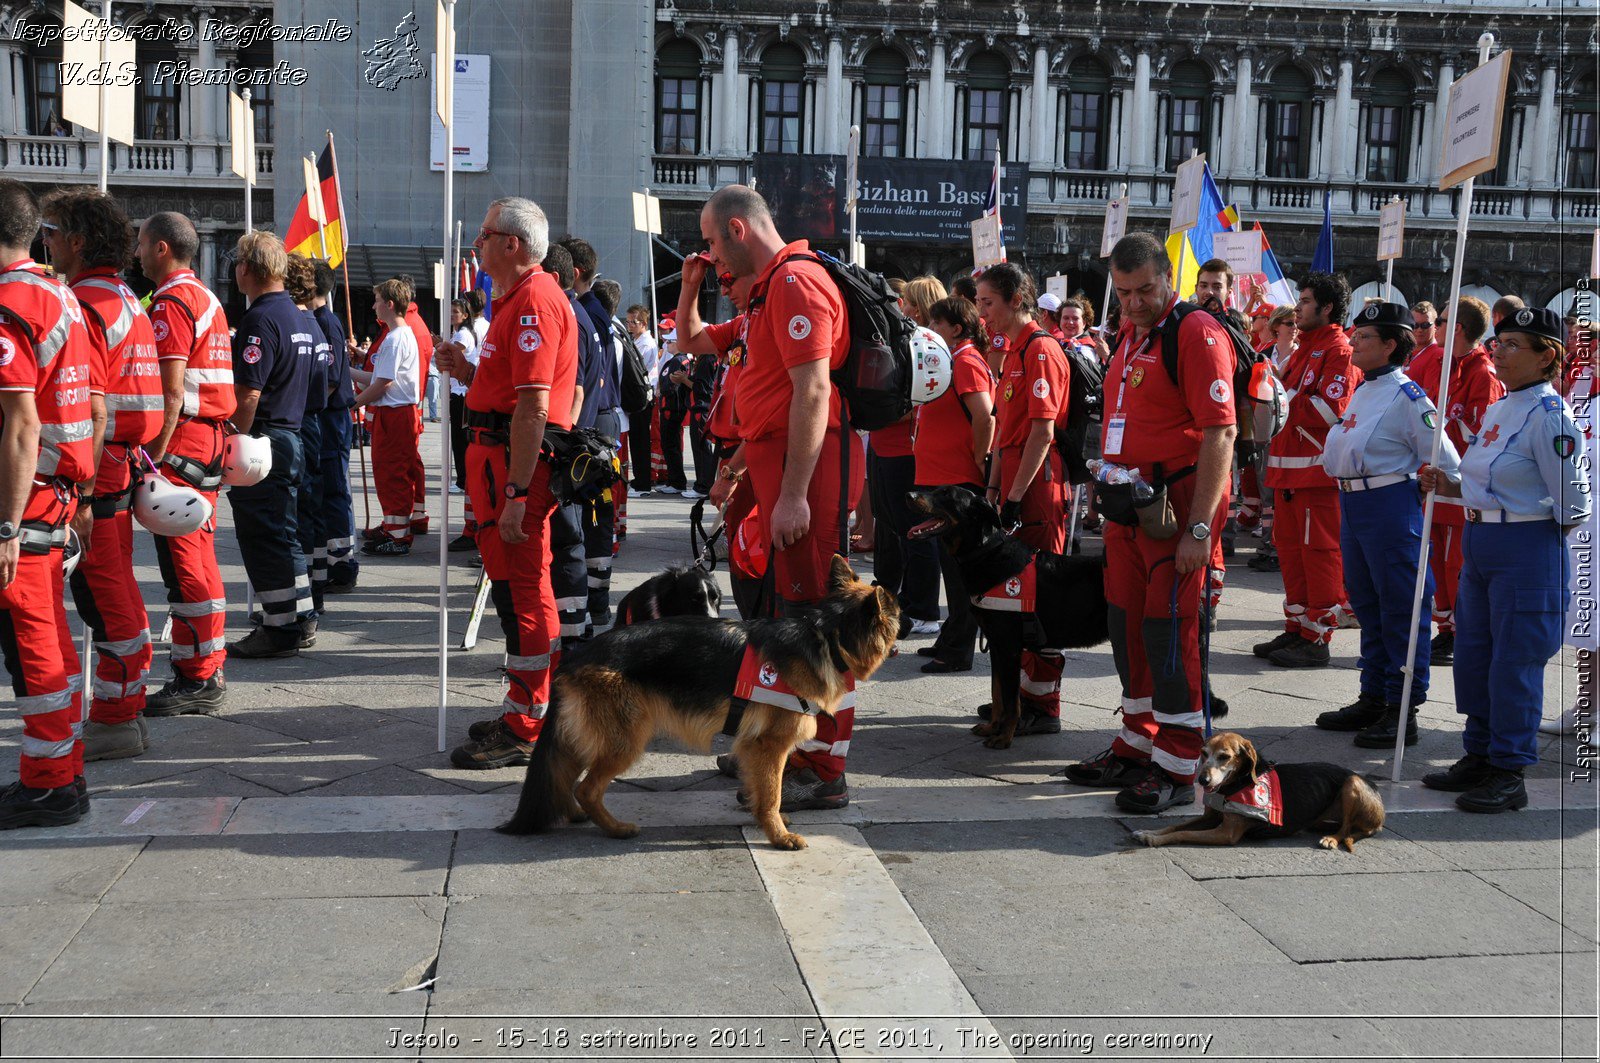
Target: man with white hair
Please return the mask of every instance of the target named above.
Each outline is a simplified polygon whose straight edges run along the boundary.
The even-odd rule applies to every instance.
[[[495,287],[494,314],[474,368],[458,343],[442,342],[436,353],[440,370],[463,378],[468,384],[464,419],[469,441],[466,456],[468,491],[477,520],[477,541],[491,585],[491,597],[506,635],[510,686],[499,718],[471,725],[468,741],[452,750],[451,761],[457,768],[483,770],[528,763],[550,701],[550,680],[559,658],[559,620],[551,579],[550,518],[557,504],[550,488],[550,466],[539,458],[546,428],[571,429],[577,376],[578,324],[559,282],[540,267],[549,249],[548,222],[542,210],[530,200],[511,196],[491,203],[473,247]]]

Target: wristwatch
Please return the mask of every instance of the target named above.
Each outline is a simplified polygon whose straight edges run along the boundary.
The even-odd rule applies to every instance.
[[[504,491],[505,499],[512,500],[524,499],[528,497],[529,491],[527,487],[519,487],[514,484],[508,483],[505,487]]]
[[[1189,526],[1189,532],[1194,539],[1198,541],[1205,541],[1209,538],[1211,531],[1209,524],[1203,521],[1194,523]]]
[[[9,541],[18,538],[20,531],[19,527],[15,522],[9,521],[0,521],[0,542]]]

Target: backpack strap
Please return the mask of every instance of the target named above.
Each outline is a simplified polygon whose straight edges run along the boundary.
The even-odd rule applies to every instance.
[[[1179,332],[1182,320],[1192,313],[1202,309],[1196,305],[1179,299],[1159,327],[1159,335],[1161,342],[1161,355],[1164,366],[1175,387],[1179,385],[1178,370],[1179,348],[1178,344]]]

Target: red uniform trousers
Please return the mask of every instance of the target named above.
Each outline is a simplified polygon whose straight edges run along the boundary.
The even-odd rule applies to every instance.
[[[1106,585],[1113,656],[1123,688],[1123,726],[1112,747],[1115,754],[1142,762],[1153,762],[1182,784],[1193,783],[1203,740],[1203,679],[1198,615],[1206,576],[1205,567],[1180,576],[1173,562],[1184,533],[1164,541],[1153,540],[1139,529],[1108,522],[1104,531],[1107,562]],[[1182,528],[1202,518],[1190,513],[1197,478],[1192,474],[1168,485],[1168,496]],[[1229,506],[1226,496],[1207,522],[1219,529]]]
[[[1242,529],[1250,529],[1255,527],[1261,522],[1263,506],[1261,478],[1254,462],[1244,462],[1240,470],[1239,477],[1239,506],[1235,518],[1237,526]]]
[[[0,645],[23,721],[19,778],[25,786],[46,790],[69,785],[84,771],[81,715],[82,675],[64,604],[63,550],[53,548],[44,554],[21,551],[13,583],[0,591]],[[63,511],[51,488],[35,489],[24,512],[26,520],[56,520]]]
[[[534,464],[522,527],[528,539],[515,545],[502,540],[497,522],[505,503],[504,488],[509,481],[507,447],[471,442],[466,451],[468,493],[479,516],[477,542],[491,586],[491,596],[506,636],[508,690],[503,706],[503,720],[520,739],[536,742],[550,701],[550,681],[559,659],[559,621],[551,578],[550,518],[557,505],[549,487],[550,466],[541,460]]]
[[[1045,462],[1030,484],[1021,501],[1023,525],[1015,537],[1036,550],[1060,554],[1066,550],[1066,504],[1071,495],[1056,451],[1053,446],[1046,452]],[[1064,667],[1064,654],[1050,649],[1023,649],[1020,664],[1020,699],[1023,711],[1059,718],[1061,677]],[[1021,448],[1001,448],[1001,503],[1008,497],[1015,480],[1022,453]]]
[[[121,724],[138,716],[145,706],[147,677],[152,658],[151,637],[143,595],[133,570],[133,518],[127,493],[137,451],[123,444],[106,443],[94,487],[102,512],[95,515],[90,542],[70,581],[76,608],[92,631],[97,656],[89,718],[103,724]],[[102,515],[111,503],[119,508]]]
[[[225,590],[216,559],[214,540],[216,526],[215,517],[193,533],[178,537],[154,536],[157,557],[173,621],[169,658],[175,671],[186,678],[203,681],[221,669],[226,659],[224,631],[226,608]],[[168,453],[208,465],[220,459],[225,439],[220,423],[196,418],[179,423],[169,443]],[[163,462],[161,472],[174,483],[188,483]],[[215,509],[218,491],[197,488]]]
[[[1313,642],[1329,643],[1338,623],[1338,610],[1344,598],[1342,560],[1339,533],[1338,489],[1332,485],[1277,490],[1274,541],[1279,556],[1285,592],[1285,629]]]
[[[1436,502],[1431,530],[1430,567],[1435,583],[1432,607],[1432,617],[1439,634],[1455,634],[1454,612],[1459,580],[1463,562],[1462,545],[1465,523],[1465,508],[1440,498]]]
[[[630,441],[628,431],[622,431],[618,443],[618,456],[622,463],[622,478],[612,489],[614,504],[613,547],[613,557],[620,553],[620,540],[626,536],[627,515],[626,516],[629,487],[633,481]]]
[[[420,468],[419,442],[421,431],[420,411],[415,405],[399,406],[375,406],[371,408],[369,422],[372,436],[374,476],[382,514],[382,526],[385,533],[397,541],[410,543],[412,536],[411,524],[419,499],[415,467]]]
[[[832,556],[840,552],[839,529],[841,474],[840,430],[829,430],[824,437],[807,496],[811,518],[809,533],[786,549],[770,552],[775,606],[779,616],[792,607],[814,604],[825,597]],[[798,766],[809,767],[825,782],[843,775],[856,712],[852,706],[832,715],[818,715],[816,738],[802,744],[791,759]],[[764,540],[771,543],[770,517],[779,497],[787,447],[787,436],[775,435],[745,443],[747,480],[753,488]],[[855,432],[844,428],[849,445],[850,482],[845,503],[852,511],[861,496],[865,473],[865,452]]]

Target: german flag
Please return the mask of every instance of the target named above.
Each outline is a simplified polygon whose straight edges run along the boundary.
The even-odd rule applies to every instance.
[[[302,194],[291,222],[285,242],[289,250],[314,258],[326,258],[330,266],[336,268],[343,262],[346,249],[346,237],[342,220],[342,199],[331,135],[329,142],[317,159],[317,172],[327,225],[322,228],[326,235],[326,255],[318,224],[312,217],[306,194]]]

